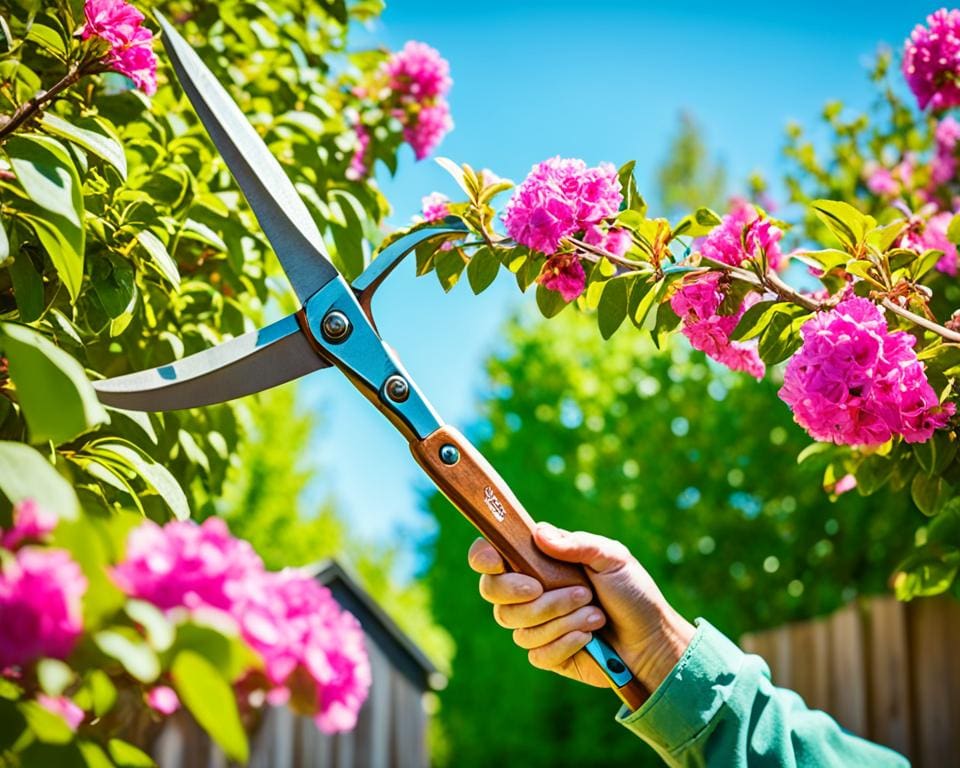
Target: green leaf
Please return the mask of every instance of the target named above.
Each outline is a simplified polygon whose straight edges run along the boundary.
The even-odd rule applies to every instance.
[[[43,658],[37,664],[37,677],[41,687],[45,693],[51,696],[59,696],[75,678],[74,672],[66,663],[59,659]]]
[[[17,388],[17,397],[29,427],[31,441],[63,443],[109,420],[81,366],[76,360],[33,329],[18,324],[2,324],[0,328],[0,342],[9,361],[10,375]]]
[[[110,756],[117,768],[155,768],[156,764],[150,756],[138,748],[129,743],[116,738],[111,738],[108,743],[108,748]]]
[[[851,255],[843,251],[832,249],[823,249],[825,250],[803,251],[799,253],[792,254],[792,258],[794,258],[818,269],[828,272],[833,269],[844,264],[849,261]]]
[[[707,235],[710,231],[721,223],[721,218],[714,212],[708,208],[702,207],[697,209],[694,213],[688,215],[681,219],[673,229],[673,237],[683,236],[694,237],[699,237]]]
[[[86,768],[114,768],[114,764],[109,759],[101,746],[94,741],[86,740],[79,740],[77,746],[83,758]]]
[[[30,729],[39,741],[49,744],[67,744],[73,740],[74,734],[65,720],[59,715],[48,710],[35,701],[25,701],[16,706],[26,721]]]
[[[19,442],[0,441],[0,490],[12,504],[28,499],[35,499],[41,506],[54,512],[61,518],[72,519],[77,517],[79,510],[79,502],[72,486],[41,454],[29,446]]]
[[[941,474],[956,456],[958,447],[957,441],[950,438],[949,434],[942,432],[935,432],[927,442],[914,444],[913,449],[914,456],[922,468],[929,476]]]
[[[37,271],[28,253],[24,249],[19,249],[7,264],[13,285],[15,298],[20,315],[19,319],[25,323],[33,323],[42,316],[44,309],[44,291],[42,277]]]
[[[30,26],[25,39],[35,43],[61,60],[65,60],[67,56],[67,51],[62,37],[59,32],[46,25],[34,22]]]
[[[110,678],[102,669],[92,669],[86,675],[83,685],[75,697],[79,706],[90,711],[97,717],[101,717],[111,710],[117,701],[117,690]],[[82,703],[80,697],[85,697]]]
[[[125,606],[125,612],[130,618],[144,629],[148,642],[157,652],[162,653],[169,649],[173,644],[175,633],[174,626],[164,613],[150,603],[139,600],[128,600]]]
[[[93,637],[94,643],[104,654],[119,661],[127,672],[142,683],[151,683],[158,678],[161,670],[159,660],[153,649],[135,631],[122,628],[98,631]]]
[[[954,547],[946,547],[937,552],[927,548],[912,554],[899,566],[893,581],[896,597],[900,600],[909,600],[915,597],[933,596],[945,592],[953,582],[960,567],[960,550]]]
[[[918,259],[912,264],[911,273],[913,278],[918,279],[926,274],[935,267],[937,263],[944,255],[943,251],[936,249],[929,249],[924,251]]]
[[[911,495],[916,505],[920,511],[929,516],[936,515],[949,496],[950,490],[949,484],[940,476],[930,476],[919,471],[914,477],[911,487]]]
[[[474,251],[467,268],[467,275],[470,286],[474,294],[479,294],[491,285],[499,272],[500,262],[495,253],[486,245]]]
[[[53,262],[74,302],[79,294],[83,273],[84,237],[83,221],[84,207],[80,179],[76,168],[66,148],[53,138],[39,134],[15,134],[7,139],[4,148],[16,175],[33,206],[24,208],[20,215],[31,225]]]
[[[601,335],[605,340],[610,338],[622,324],[626,318],[628,309],[628,292],[630,287],[629,278],[613,278],[606,282],[598,304],[598,322]]]
[[[949,241],[955,245],[960,244],[960,214],[957,214],[952,217],[947,229],[946,234]]]
[[[184,650],[177,654],[171,667],[171,673],[175,689],[184,705],[193,715],[197,721],[230,758],[241,763],[247,763],[249,750],[246,735],[240,721],[234,693],[228,681],[224,679],[212,664],[195,652]]]
[[[435,271],[438,279],[444,291],[449,292],[457,283],[462,273],[467,266],[459,249],[454,248],[447,251],[437,250],[435,254]]]
[[[464,176],[464,170],[449,158],[445,157],[436,157],[434,161],[451,175],[468,197],[472,199],[472,195]]]
[[[854,474],[857,481],[857,491],[864,496],[870,495],[881,489],[890,479],[896,468],[896,462],[889,458],[878,454],[872,454],[860,462]]]
[[[814,200],[812,207],[816,214],[848,250],[852,251],[865,240],[868,229],[872,228],[872,220],[850,204],[843,202],[828,200]]]
[[[800,326],[806,318],[798,319],[792,318],[789,314],[778,312],[772,318],[766,329],[760,336],[757,350],[760,357],[767,365],[774,365],[788,358],[799,348],[802,342],[799,331]]]
[[[137,240],[150,257],[153,265],[164,278],[172,285],[175,290],[180,290],[180,275],[176,264],[168,252],[166,247],[160,239],[149,230],[143,230],[137,233]]]
[[[558,314],[569,304],[558,291],[551,290],[538,283],[536,290],[536,301],[537,305],[544,317],[551,318]]]
[[[186,496],[175,478],[166,467],[159,463],[134,444],[111,439],[97,442],[88,448],[88,453],[112,459],[128,467],[143,479],[164,501],[177,519],[183,520],[189,518],[190,512]]]
[[[637,211],[641,216],[645,215],[647,206],[644,199],[638,190],[634,174],[636,162],[631,160],[623,165],[618,171],[618,177],[621,187],[623,198],[622,206],[624,210]]]
[[[115,136],[108,133],[100,122],[94,118],[83,118],[76,124],[67,121],[53,113],[45,112],[40,125],[49,133],[72,142],[108,163],[117,170],[121,177],[126,181],[127,173],[127,163],[122,144]]]

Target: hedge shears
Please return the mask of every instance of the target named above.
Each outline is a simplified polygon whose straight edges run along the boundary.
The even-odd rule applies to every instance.
[[[535,577],[548,589],[591,584],[583,568],[551,559],[539,551],[532,539],[534,523],[503,479],[459,431],[444,423],[377,330],[371,310],[373,295],[394,268],[422,242],[467,232],[462,224],[452,219],[415,230],[392,241],[350,285],[332,263],[318,227],[281,166],[220,83],[185,40],[160,16],[164,44],[177,78],[244,195],[277,256],[302,307],[298,311],[270,325],[160,367],[93,383],[103,403],[126,410],[163,411],[200,407],[259,392],[323,368],[336,367],[408,440],[413,456],[434,483],[498,551],[513,570]],[[602,633],[596,633],[582,652],[585,662],[596,664],[627,707],[636,710],[650,695]]]

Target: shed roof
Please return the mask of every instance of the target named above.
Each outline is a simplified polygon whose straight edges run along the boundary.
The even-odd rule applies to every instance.
[[[368,637],[376,644],[392,664],[422,690],[440,690],[446,685],[446,678],[414,642],[396,623],[360,584],[358,578],[340,563],[332,558],[317,562],[308,568],[309,572],[329,589],[339,604],[357,618]]]

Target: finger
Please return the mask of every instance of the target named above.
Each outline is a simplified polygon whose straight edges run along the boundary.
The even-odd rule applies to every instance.
[[[545,646],[574,631],[579,631],[588,633],[597,630],[605,624],[606,619],[603,613],[594,606],[585,606],[573,612],[536,626],[517,629],[513,631],[513,639],[516,645],[527,650]]]
[[[590,633],[578,631],[568,633],[548,644],[528,651],[528,659],[531,665],[539,669],[550,670],[560,667],[585,646],[593,638]]]
[[[537,580],[523,574],[513,573],[493,575],[485,574],[481,576],[479,587],[481,596],[487,601],[496,605],[500,604],[505,605],[528,602],[540,596],[543,592],[543,587]]]
[[[620,568],[630,561],[631,555],[625,546],[620,542],[598,535],[581,531],[573,532],[563,530],[547,523],[539,523],[534,532],[535,544],[546,554],[563,561],[583,564],[597,572],[610,572]]]
[[[567,587],[546,592],[535,599],[513,604],[499,604],[494,606],[494,615],[498,623],[505,628],[514,629],[537,626],[551,620],[570,613],[592,601],[592,593],[584,587]]]
[[[470,548],[468,555],[468,560],[470,567],[478,573],[487,574],[496,574],[505,572],[504,561],[497,551],[484,538],[478,538],[473,543]]]

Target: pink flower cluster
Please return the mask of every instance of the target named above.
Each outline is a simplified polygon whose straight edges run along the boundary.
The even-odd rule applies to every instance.
[[[295,709],[315,714],[315,723],[326,733],[348,730],[354,725],[371,683],[371,673],[364,645],[364,634],[356,618],[339,608],[329,591],[308,575],[292,569],[279,572],[265,572],[247,584],[235,607],[245,639],[263,658],[268,679],[276,686],[286,686]]]
[[[743,371],[759,379],[765,375],[765,366],[758,354],[756,340],[744,342],[731,341],[730,336],[747,308],[761,298],[755,293],[750,293],[735,313],[727,315],[718,314],[725,295],[720,273],[712,272],[685,282],[671,298],[671,308],[683,321],[682,331],[693,347],[733,370]],[[702,255],[715,261],[739,267],[746,261],[765,254],[768,268],[774,270],[783,269],[787,260],[780,249],[779,242],[782,237],[782,231],[761,215],[753,205],[741,200],[736,200],[730,213],[698,244]]]
[[[790,406],[796,420],[814,439],[849,445],[880,445],[899,434],[909,443],[924,442],[930,438],[935,429],[944,427],[956,409],[952,403],[940,404],[913,349],[915,337],[903,331],[889,331],[881,310],[867,299],[854,297],[844,300],[832,310],[818,313],[801,327],[803,346],[788,363],[779,396]]]
[[[938,187],[955,179],[957,171],[957,159],[956,155],[957,145],[960,140],[960,124],[951,116],[947,116],[938,123],[935,132],[936,151],[931,164],[931,182],[934,187]]]
[[[505,208],[504,219],[507,231],[515,241],[533,250],[549,255],[556,253],[562,239],[597,226],[605,219],[616,215],[622,200],[621,190],[615,167],[607,162],[589,169],[582,160],[554,157],[537,164],[519,186]]]
[[[905,43],[903,58],[903,73],[921,108],[925,109],[929,106],[936,110],[940,110],[960,105],[960,11],[941,9],[927,16],[927,26],[917,25]]]
[[[41,539],[54,529],[56,522],[55,517],[44,511],[33,501],[25,501],[15,505],[12,529],[4,534],[1,530],[3,548],[13,550],[13,555],[0,561],[0,669],[28,664],[42,657],[65,658],[71,653],[82,630],[82,600],[87,588],[86,578],[78,565],[65,550],[20,545],[25,541]]]
[[[156,73],[157,69],[157,60],[153,50],[153,33],[142,25],[144,18],[142,13],[124,0],[86,0],[84,7],[86,23],[82,31],[82,38],[86,40],[92,37],[98,38],[110,46],[104,61],[107,66],[129,78],[148,95],[154,95],[157,87]]]
[[[930,249],[940,250],[944,254],[937,262],[935,266],[939,271],[954,277],[958,274],[958,253],[956,245],[951,242],[947,236],[947,229],[954,215],[948,211],[943,211],[933,215],[925,221],[919,217],[915,217],[907,230],[900,239],[899,246],[921,252]]]
[[[786,260],[779,247],[779,242],[783,235],[782,231],[771,223],[769,219],[760,215],[756,207],[742,200],[735,200],[731,212],[723,218],[721,224],[713,229],[699,244],[702,255],[713,260],[733,266],[739,266],[749,259],[758,257],[765,252],[768,268],[778,271],[785,266]]]
[[[355,619],[339,608],[329,591],[310,577],[297,571],[268,572],[250,545],[231,536],[223,520],[211,517],[200,526],[188,521],[169,523],[162,527],[148,521],[129,534],[126,559],[114,569],[114,580],[127,595],[148,601],[167,611],[183,607],[195,611],[214,609],[232,617],[246,642],[262,656],[275,699],[291,696],[312,715],[320,728],[330,732],[352,728],[370,685],[369,663],[363,644],[363,633]],[[156,706],[173,706],[172,702],[154,696]],[[309,706],[304,706],[304,691],[308,691]]]
[[[449,64],[435,49],[421,42],[409,41],[401,50],[393,54],[384,65],[383,70],[395,109],[394,113],[404,125],[404,138],[411,146],[417,159],[423,159],[431,153],[453,127],[449,106],[445,98],[452,84],[449,72]]]
[[[570,254],[557,254],[563,239],[580,234],[587,243],[604,248],[617,255],[623,255],[631,244],[630,233],[624,229],[608,228],[606,220],[616,215],[623,198],[616,168],[607,162],[590,168],[582,160],[554,157],[535,165],[517,189],[505,209],[503,217],[507,231],[515,241],[531,249],[550,256],[538,280],[546,288],[560,292],[568,302],[580,295],[585,287],[585,273],[578,259]]]
[[[671,308],[683,321],[682,331],[693,347],[733,370],[745,372],[760,380],[765,374],[765,365],[758,355],[756,339],[745,342],[731,341],[730,336],[746,309],[760,298],[756,293],[750,293],[737,312],[730,315],[719,315],[718,311],[724,299],[724,292],[720,284],[722,276],[716,272],[710,272],[685,283],[671,298]]]
[[[430,222],[436,222],[445,218],[449,213],[448,205],[450,201],[446,196],[439,192],[434,192],[422,198],[422,214],[425,221]]]
[[[370,135],[368,130],[363,124],[358,122],[354,127],[354,131],[357,142],[357,148],[352,156],[350,164],[346,174],[349,179],[354,180],[358,180],[364,177],[368,170],[367,154],[370,142]]]

